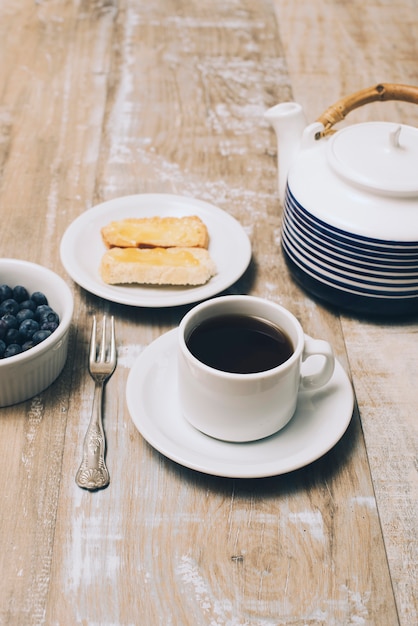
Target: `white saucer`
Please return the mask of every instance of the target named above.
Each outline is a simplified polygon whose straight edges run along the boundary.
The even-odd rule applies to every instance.
[[[351,384],[340,363],[336,362],[335,372],[330,382],[320,391],[305,391],[300,393],[296,413],[288,425],[277,434],[257,442],[243,443],[228,443],[211,438],[194,429],[182,416],[177,395],[176,337],[179,330],[175,329],[163,335],[143,350],[135,362],[128,376],[126,395],[128,408],[135,425],[143,437],[156,449],[167,457],[186,467],[212,475],[234,478],[257,478],[283,474],[300,468],[314,461],[331,449],[344,434],[352,417],[354,399]]]
[[[204,300],[223,291],[237,281],[247,268],[251,259],[251,245],[247,235],[237,220],[217,207],[196,199],[169,194],[143,194],[121,197],[99,204],[80,215],[67,229],[63,236],[60,248],[61,260],[66,270],[73,280],[89,292],[114,302],[135,306],[148,307],[166,307],[187,304]],[[101,278],[99,271],[100,260],[105,250],[100,231],[109,221],[131,217],[174,216],[178,217],[197,214],[206,224],[210,236],[209,251],[217,267],[217,273],[205,285],[184,287],[125,285],[107,285]]]

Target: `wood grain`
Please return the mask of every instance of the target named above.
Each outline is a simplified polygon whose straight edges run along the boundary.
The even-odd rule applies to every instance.
[[[385,323],[351,319],[343,316],[341,322],[355,389],[361,408],[361,419],[389,561],[401,623],[407,625],[418,622],[418,477],[417,466],[418,432],[416,413],[418,395],[413,381],[417,379],[418,365],[417,318],[398,323]],[[294,98],[305,107],[308,119],[313,120],[329,106],[344,96],[380,82],[418,85],[418,26],[415,1],[399,0],[389,4],[383,0],[365,4],[359,1],[330,3],[322,1],[291,3],[280,0],[274,0]],[[418,106],[409,104],[389,102],[370,104],[351,113],[347,118],[347,123],[375,120],[399,121],[414,126],[418,125]]]
[[[48,390],[22,405],[0,409],[0,468],[3,478],[0,494],[0,624],[188,626],[349,625],[410,626],[416,614],[416,476],[412,464],[416,438],[412,414],[417,363],[413,348],[415,322],[398,325],[365,323],[331,311],[302,293],[291,280],[280,251],[281,213],[276,186],[275,137],[262,114],[277,102],[297,97],[313,116],[353,88],[357,70],[348,71],[347,44],[356,45],[357,68],[366,73],[364,58],[376,50],[362,32],[373,28],[359,19],[360,4],[237,0],[173,0],[78,2],[3,1],[0,6],[0,205],[2,254],[43,263],[68,279],[76,301],[68,361],[62,376]],[[228,292],[258,294],[286,305],[299,317],[307,333],[330,340],[345,370],[353,376],[358,403],[347,433],[329,453],[314,463],[291,474],[258,480],[223,479],[188,470],[158,454],[136,431],[125,404],[126,376],[139,353],[154,339],[177,324],[189,306],[155,309],[127,307],[105,301],[72,284],[59,261],[59,242],[68,224],[92,205],[118,196],[146,192],[172,192],[212,202],[238,219],[252,240],[253,258],[250,268]],[[105,312],[115,315],[118,347],[118,368],[106,387],[105,418],[110,488],[93,494],[79,489],[74,482],[91,408],[93,385],[86,368],[91,315]],[[384,60],[394,78],[402,60],[412,79],[416,41],[402,20],[412,20],[413,4],[405,1],[396,6],[374,3],[374,28],[386,34],[388,46],[398,31],[404,35],[397,54]],[[401,347],[392,358],[394,344]]]

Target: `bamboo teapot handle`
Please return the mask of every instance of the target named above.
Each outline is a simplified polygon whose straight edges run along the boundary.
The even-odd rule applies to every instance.
[[[324,125],[324,130],[315,137],[318,139],[334,132],[332,128],[335,124],[343,120],[349,112],[371,102],[380,101],[398,100],[418,104],[418,87],[409,85],[384,83],[382,83],[359,91],[351,95],[344,97],[328,108],[317,120]]]

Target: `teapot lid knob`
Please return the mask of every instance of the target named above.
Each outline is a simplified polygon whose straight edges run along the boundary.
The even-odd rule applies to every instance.
[[[418,196],[418,129],[409,126],[384,122],[367,122],[350,126],[340,130],[328,140],[327,149],[327,160],[333,170],[349,183],[375,193],[382,195],[401,197],[409,197]]]
[[[400,144],[399,139],[402,127],[403,126],[399,125],[398,126],[389,132],[389,137],[391,146],[394,148],[401,148]]]

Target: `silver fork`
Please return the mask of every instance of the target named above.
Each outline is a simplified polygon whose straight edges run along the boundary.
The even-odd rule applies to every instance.
[[[85,437],[83,447],[83,458],[75,479],[78,486],[90,490],[95,490],[105,487],[109,484],[109,474],[105,462],[105,438],[102,419],[103,393],[105,384],[115,370],[117,360],[116,353],[114,316],[111,317],[110,344],[107,351],[106,346],[106,316],[103,316],[100,350],[97,349],[96,336],[97,330],[96,317],[94,316],[90,343],[89,364],[89,372],[95,382],[95,386],[91,419]]]

